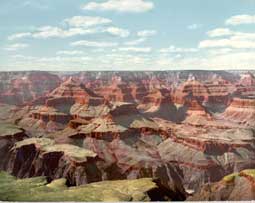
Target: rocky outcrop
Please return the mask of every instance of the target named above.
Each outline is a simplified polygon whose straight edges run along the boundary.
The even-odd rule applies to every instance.
[[[105,141],[92,138],[86,138],[83,145],[97,153],[100,158],[104,160],[111,167],[107,167],[105,171],[106,171],[107,179],[134,179],[147,177],[151,177],[159,179],[160,183],[165,187],[175,191],[179,191],[180,195],[185,193],[182,187],[181,171],[177,167],[162,161],[157,150],[157,143],[154,139],[160,139],[160,136],[145,136],[141,138],[134,137],[126,137],[121,140],[115,139],[114,141],[110,142]]]
[[[50,93],[50,97],[52,97],[53,98],[47,100],[46,103],[47,106],[51,106],[57,108],[62,105],[60,104],[65,104],[66,106],[65,110],[70,109],[70,108],[74,103],[85,104],[96,105],[103,104],[104,102],[103,98],[100,97],[80,83],[76,81],[71,77],[68,80],[63,83],[57,88]],[[60,111],[64,109],[60,108]]]
[[[57,88],[50,93],[50,96],[55,97],[75,97],[73,98],[80,97],[91,97],[96,96],[93,92],[89,91],[86,87],[77,81],[75,81],[71,76],[69,79],[64,82]]]
[[[199,101],[193,97],[189,98],[187,98],[184,105],[185,106],[187,107],[187,112],[185,112],[189,115],[193,114],[202,115],[207,116],[205,115],[209,116],[209,114],[210,113],[206,112],[205,106],[204,108],[200,102],[199,104]]]
[[[236,89],[235,85],[219,76],[220,75],[215,75],[209,80],[208,80],[201,82],[195,79],[194,77],[190,77],[187,81],[182,84],[174,91],[173,98],[174,103],[178,105],[183,105],[187,99],[190,99],[190,97],[194,97],[198,102],[202,104],[203,103],[210,111],[215,112],[222,112],[226,107],[229,103]]]
[[[70,109],[70,114],[76,119],[81,119],[90,120],[96,117],[97,118],[102,116],[106,116],[110,111],[111,110],[111,106],[109,103],[105,102],[104,102],[100,99],[98,100],[89,100],[89,103],[85,104],[75,103]],[[93,102],[90,102],[91,101]]]
[[[156,123],[152,120],[145,117],[141,114],[137,110],[135,105],[131,103],[116,102],[105,111],[104,110],[104,114],[99,115],[99,118],[90,119],[90,121],[87,120],[88,116],[83,119],[78,118],[71,121],[69,126],[75,129],[77,133],[72,133],[70,136],[66,135],[67,137],[72,138],[84,138],[89,137],[111,141],[115,139],[122,139],[122,137],[127,137],[131,134],[135,136],[140,136],[145,135],[156,134],[160,135],[164,140],[168,136],[167,132],[160,129]],[[60,138],[63,139],[63,136]]]
[[[177,167],[173,167],[161,161],[155,147],[151,149],[153,141],[152,137],[145,136],[143,141],[136,141],[132,141],[128,137],[123,140],[115,140],[110,143],[106,141],[90,138],[86,138],[84,142],[84,148],[69,144],[56,144],[53,140],[45,138],[29,138],[15,143],[11,150],[5,154],[9,157],[5,164],[5,170],[19,178],[24,178],[40,176],[45,176],[52,181],[59,178],[66,178],[69,185],[79,185],[106,180],[131,179],[136,179],[150,177],[158,179],[158,183],[166,190],[174,191],[176,198],[185,199],[185,193],[183,189],[179,172]],[[137,146],[136,148],[131,147],[131,142],[135,142]]]
[[[163,89],[159,90],[155,90],[149,93],[148,94],[148,95],[144,97],[142,101],[138,106],[139,111],[145,115],[149,117],[156,118],[161,118],[167,120],[174,121],[172,122],[177,122],[179,121],[178,110],[177,108],[171,100],[170,94],[169,90]]]
[[[213,76],[210,81],[205,82],[205,84],[209,92],[208,101],[206,101],[206,105],[212,109],[214,111],[220,111],[222,107],[228,105],[233,93],[235,92],[236,88],[234,84],[233,84],[229,81],[224,79],[220,76],[218,75]]]
[[[141,102],[145,96],[149,93],[147,85],[143,84],[143,82],[139,81],[137,82],[135,82],[130,85],[132,89],[132,92],[131,92],[134,99],[137,101]]]
[[[42,106],[32,111],[31,112],[31,117],[38,120],[41,120],[46,123],[51,121],[54,122],[65,124],[67,124],[72,117],[70,115],[60,112],[54,108],[45,106]]]
[[[18,118],[17,123],[25,129],[32,135],[36,137],[45,136],[46,133],[53,132],[64,129],[65,127],[72,118],[72,116],[68,114],[61,112],[60,112],[56,109],[52,107],[42,106],[34,106],[36,107],[31,107],[28,112],[19,119]]]
[[[183,123],[199,127],[203,126],[207,126],[209,124],[214,121],[213,117],[209,111],[196,99],[193,97],[189,97],[191,98],[187,98],[185,102],[185,105],[181,107],[179,107],[183,110],[178,112],[180,112],[183,114],[178,117],[183,118],[182,123]]]
[[[253,97],[254,99],[255,93],[255,76],[250,72],[247,73],[242,75],[241,76],[240,80],[236,85],[236,90],[235,95],[238,96],[249,97]]]
[[[133,180],[109,181],[89,184],[85,186],[75,187],[69,187],[66,179],[58,179],[53,181],[49,181],[44,177],[39,177],[19,180],[13,177],[4,172],[0,172],[0,201],[38,201],[57,202],[61,201],[94,202],[109,201],[113,202],[132,201],[159,201],[182,200],[184,199],[175,191],[171,191],[166,189],[155,180],[148,178]]]
[[[175,104],[182,105],[185,103],[187,97],[192,97],[196,98],[199,102],[207,101],[208,99],[209,92],[206,86],[200,82],[198,81],[193,77],[192,77],[182,84],[175,90],[173,94],[172,99]]]
[[[173,134],[172,137],[162,143],[158,146],[161,157],[165,162],[179,165],[183,173],[183,181],[186,187],[193,190],[198,188],[205,183],[217,181],[225,175],[232,172],[255,166],[255,156],[253,152],[254,148],[254,135],[252,130],[217,130],[204,134],[202,133],[191,136],[191,132],[185,136],[184,135]]]
[[[251,127],[254,128],[255,124],[255,100],[251,98],[234,98],[231,103],[228,107],[220,116],[220,118],[237,123],[241,125],[246,125]]]
[[[190,197],[187,199],[190,201],[249,201],[254,200],[255,196],[255,171],[254,169],[250,169],[248,170],[244,170],[238,173],[231,174],[226,176],[221,180],[218,182],[204,185],[200,190]]]
[[[9,153],[8,153],[15,143],[24,139],[25,138],[27,138],[27,136],[24,130],[17,126],[12,124],[6,123],[0,123],[0,170],[2,169],[6,169],[6,164],[9,160],[10,158]]]
[[[45,138],[30,138],[16,143],[10,152],[10,158],[7,165],[7,170],[12,174],[20,178],[25,178],[44,175],[51,179],[55,179],[65,177],[71,185],[79,185],[102,180],[102,176],[97,166],[98,159],[96,154],[89,150],[72,145],[68,144],[55,144],[53,140]]]
[[[97,115],[95,110],[97,110],[100,112],[104,110],[106,102],[103,98],[98,96],[88,89],[83,85],[77,82],[73,78],[69,78],[68,80],[63,83],[57,88],[50,93],[47,97],[43,97],[33,101],[33,109],[29,113],[29,115],[21,119],[20,125],[47,133],[56,131],[64,129],[70,120],[78,118],[85,118],[90,119],[100,115]]]
[[[108,86],[104,86],[100,88],[101,89],[97,91],[97,93],[103,96],[104,96],[104,98],[110,101],[117,102],[134,102],[134,99],[131,93],[132,93],[132,89],[127,83],[119,81],[117,81]]]
[[[240,79],[239,84],[243,86],[255,86],[255,76],[250,72],[246,72],[248,73],[242,74]]]
[[[55,88],[60,84],[60,79],[55,75],[45,72],[31,72],[29,73],[19,77],[10,77],[10,82],[9,86],[0,91],[0,102],[9,104],[20,105],[24,104],[29,103],[41,96],[45,96],[47,94]]]

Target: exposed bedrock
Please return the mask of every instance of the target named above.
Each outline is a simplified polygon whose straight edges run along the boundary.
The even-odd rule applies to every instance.
[[[145,84],[144,84],[141,82],[136,82],[132,84],[131,83],[132,92],[131,92],[133,97],[134,97],[136,101],[142,101],[145,96],[147,95],[149,90],[148,89]]]
[[[27,136],[24,130],[15,125],[4,123],[0,123],[0,170],[7,169],[6,162],[7,164],[10,158],[10,154],[9,152],[16,142],[23,140],[25,138],[27,138]]]
[[[205,183],[217,181],[225,175],[236,171],[248,168],[255,167],[254,140],[254,135],[252,131],[244,130],[228,130],[225,132],[217,134],[217,132],[206,135],[181,137],[170,138],[159,145],[158,147],[161,158],[167,163],[177,164],[181,169],[183,173],[183,182],[186,187],[195,190]]]
[[[239,84],[245,86],[255,86],[255,77],[251,72],[247,72],[247,73],[242,74],[240,79]]]
[[[181,170],[179,170],[178,166],[173,166],[162,161],[159,154],[157,150],[156,144],[154,139],[157,137],[151,136],[151,138],[147,137],[141,138],[127,138],[123,140],[119,140],[117,139],[111,142],[109,142],[92,138],[86,138],[84,141],[84,146],[97,153],[101,159],[105,160],[106,164],[110,166],[106,170],[106,178],[111,180],[120,179],[134,179],[147,177],[151,177],[159,179],[160,183],[166,187],[174,191],[178,192],[180,196],[184,196],[185,193],[182,186]],[[160,140],[160,137],[157,138]]]
[[[202,83],[198,81],[194,78],[191,78],[185,82],[178,87],[174,92],[172,96],[173,102],[179,105],[183,105],[185,102],[187,97],[194,97],[198,102],[202,104],[203,103],[210,111],[215,112],[221,112],[226,108],[230,101],[232,97],[232,95],[236,90],[236,89],[235,85],[221,78],[216,78],[211,81],[207,81],[203,83]]]
[[[253,200],[255,197],[255,172],[254,167],[253,169],[241,170],[243,171],[227,175],[216,183],[209,183],[201,187],[195,194],[188,198],[189,201],[229,201],[241,201]]]
[[[173,140],[169,139],[160,144],[159,143],[161,142],[155,143],[156,137],[147,137],[140,138],[123,140],[115,140],[111,143],[101,140],[90,138],[86,138],[84,142],[85,146],[91,150],[97,153],[99,157],[115,167],[111,168],[112,173],[108,174],[107,178],[111,179],[116,177],[121,178],[133,178],[150,177],[159,178],[160,182],[170,188],[176,187],[180,184],[184,185],[186,189],[196,190],[205,183],[213,181],[217,181],[225,175],[234,171],[252,167],[255,167],[255,156],[253,152],[253,147],[249,150],[244,147],[236,147],[231,151],[223,144],[221,145],[216,143],[214,147],[205,149],[208,151],[203,151],[198,146],[194,147],[189,145],[175,142]]]
[[[202,83],[198,81],[194,78],[191,78],[189,79],[178,87],[173,93],[172,99],[175,104],[182,105],[186,102],[185,98],[189,96],[195,97],[199,102],[204,102],[202,101],[208,100],[209,92],[206,86]]]
[[[73,145],[65,144],[55,144],[54,141],[46,138],[30,138],[22,141],[17,142],[10,152],[10,157],[7,163],[7,170],[12,174],[20,178],[25,178],[37,176],[45,176],[53,180],[53,179],[62,178],[62,177],[66,178],[71,185],[75,185],[88,184],[86,183],[101,181],[102,179],[102,175],[97,165],[97,161],[99,162],[97,155],[93,152]]]
[[[154,90],[146,95],[138,106],[139,111],[145,115],[149,117],[156,117],[168,120],[175,122],[179,122],[181,120],[181,116],[178,115],[180,115],[177,108],[171,100],[170,95],[168,90],[165,94],[164,90]]]
[[[16,142],[16,143],[9,152],[8,159],[5,168],[8,172],[19,178],[25,178],[41,176],[45,176],[50,180],[54,180],[60,178],[66,178],[69,185],[80,185],[107,180],[135,179],[151,177],[159,180],[158,184],[162,185],[165,190],[175,195],[175,199],[184,200],[186,194],[182,186],[180,174],[178,167],[169,165],[161,161],[159,155],[155,149],[150,149],[151,145],[143,141],[135,143],[140,147],[136,150],[130,146],[130,143],[125,145],[124,141],[116,140],[110,143],[100,140],[96,140],[91,138],[87,138],[84,144],[87,149],[68,144],[56,144],[53,140],[45,138],[29,138],[24,140]],[[125,142],[131,142],[127,140]]]
[[[134,102],[135,100],[132,94],[132,89],[129,85],[128,83],[119,81],[115,82],[115,80],[113,83],[108,86],[104,86],[100,88],[97,92],[100,95],[104,96],[104,98],[110,101],[117,102]]]
[[[250,98],[234,98],[228,107],[220,116],[222,118],[233,122],[236,123],[252,127],[253,129],[255,126],[255,100]]]
[[[217,181],[225,175],[236,170],[240,170],[255,166],[254,141],[254,134],[253,130],[245,129],[216,129],[210,131],[203,129],[198,130],[197,127],[192,127],[188,125],[185,129],[181,127],[168,132],[169,139],[162,137],[160,133],[144,133],[138,132],[125,135],[126,129],[109,120],[99,119],[95,119],[92,123],[74,129],[68,128],[55,137],[58,142],[69,142],[81,146],[84,141],[84,147],[96,153],[100,159],[104,160],[105,179],[115,179],[149,177],[157,177],[167,185],[168,179],[162,177],[169,177],[168,170],[179,171],[174,176],[179,178],[179,180],[173,180],[178,182],[180,180],[187,188],[196,189],[203,184],[212,181]],[[109,138],[110,136],[114,139],[105,139],[104,136]],[[116,133],[121,135],[115,137]],[[188,134],[186,128],[190,130]]]
[[[60,84],[60,79],[55,75],[45,72],[32,72],[28,73],[25,73],[19,77],[15,76],[7,76],[6,80],[9,80],[9,85],[3,88],[0,92],[0,102],[17,105],[22,105],[26,103],[29,103],[41,96],[44,96],[55,88]]]
[[[168,190],[157,181],[150,178],[139,179],[135,180],[102,181],[81,186],[71,187],[70,186],[65,178],[58,179],[51,181],[44,177],[37,177],[22,179],[18,179],[5,172],[0,172],[0,201],[22,201],[26,202],[30,201],[57,202],[65,201],[90,202],[105,202],[140,201],[170,201],[185,200],[174,191]]]

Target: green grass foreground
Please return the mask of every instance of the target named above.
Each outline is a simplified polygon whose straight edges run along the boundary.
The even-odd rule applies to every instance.
[[[54,201],[149,201],[150,199],[147,192],[158,187],[150,178],[134,180],[106,181],[96,183],[92,183],[87,185],[74,187],[66,187],[66,179],[61,179],[55,180],[50,183],[48,183],[45,177],[39,177],[23,179],[17,179],[5,172],[0,172],[0,201],[45,201],[49,202]]]

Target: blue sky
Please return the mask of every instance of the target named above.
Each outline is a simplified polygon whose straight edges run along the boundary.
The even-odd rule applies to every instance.
[[[61,70],[65,71],[100,70],[169,70],[192,69],[255,69],[255,0],[216,0],[212,1],[198,0],[74,0],[2,0],[0,4],[0,70]]]

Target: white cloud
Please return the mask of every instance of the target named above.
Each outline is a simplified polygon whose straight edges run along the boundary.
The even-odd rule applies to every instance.
[[[118,43],[110,42],[103,42],[91,41],[81,40],[83,41],[79,41],[73,42],[72,41],[71,46],[78,46],[93,47],[99,47],[97,48],[104,47],[113,47],[118,46]]]
[[[215,39],[213,40],[205,40],[200,42],[199,44],[199,48],[211,48],[226,47],[240,49],[254,49],[255,47],[255,41],[245,40],[226,39]]]
[[[32,34],[28,32],[26,33],[20,33],[12,35],[8,37],[8,40],[14,40],[26,37],[33,35]]]
[[[166,69],[177,69],[175,68],[184,69],[194,69],[199,70],[197,69],[203,70],[207,69],[216,70],[237,69],[247,69],[254,70],[255,66],[255,58],[254,56],[255,52],[241,52],[233,53],[229,52],[231,53],[220,55],[221,54],[214,55],[210,55],[203,57],[202,56],[198,57],[184,57],[180,58],[176,57],[160,57],[155,61],[155,65],[156,67],[160,67]]]
[[[107,28],[103,31],[111,34],[115,36],[118,36],[124,38],[129,36],[130,34],[131,33],[127,30],[116,27],[109,27]]]
[[[3,48],[8,51],[15,51],[29,47],[29,45],[28,44],[20,43],[16,43],[18,44],[13,44],[6,46],[8,47]]]
[[[11,63],[7,65],[5,70],[24,70],[24,66],[28,70],[34,69],[36,66],[36,70],[44,70],[67,71],[77,71],[92,70],[96,71],[105,70],[149,70],[150,68],[151,61],[150,57],[130,53],[122,52],[116,53],[98,53],[98,57],[75,57],[64,56],[50,57],[39,57],[16,55],[13,61],[10,60]]]
[[[56,38],[63,38],[70,37],[78,35],[81,35],[94,34],[99,32],[99,30],[95,28],[96,29],[86,29],[77,27],[66,29],[67,30],[58,27],[46,26],[42,27],[37,28],[37,30],[33,32],[20,33],[14,34],[8,37],[9,40],[21,39],[22,38],[30,37],[38,39],[46,39],[55,37]]]
[[[191,30],[195,30],[200,28],[203,26],[200,24],[190,24],[192,25],[188,25],[187,28],[187,29]]]
[[[140,37],[149,37],[153,36],[157,34],[157,31],[155,30],[143,30],[141,31],[140,31],[136,34]]]
[[[171,47],[160,49],[159,52],[162,53],[187,53],[196,52],[199,50],[195,48],[180,48],[173,46],[169,46]]]
[[[124,12],[136,12],[136,13],[149,11],[153,9],[154,7],[154,3],[150,1],[140,0],[110,0],[100,3],[95,2],[91,2],[81,7],[85,10],[100,10]]]
[[[235,32],[231,38],[233,40],[250,40],[254,41],[255,39],[255,33],[247,33],[239,32]]]
[[[101,48],[98,48],[91,50],[91,52],[96,53],[101,53],[105,51],[105,49]]]
[[[11,57],[15,60],[12,60],[10,64],[7,66],[7,70],[44,70],[65,71],[84,70],[84,67],[87,67],[93,60],[93,58],[86,56],[77,56],[79,57],[73,56],[66,56],[46,57],[38,57],[30,56],[18,55],[14,55]]]
[[[210,37],[215,37],[230,36],[231,39],[240,40],[255,40],[255,33],[249,33],[233,31],[227,28],[219,28],[212,30],[206,33]]]
[[[108,70],[111,68],[116,69],[128,70],[171,69],[231,69],[240,68],[255,69],[255,33],[246,33],[222,27],[207,32],[208,40],[204,40],[200,42],[197,48],[178,47],[172,46],[161,49],[156,53],[150,46],[140,47],[138,45],[144,42],[157,33],[155,30],[143,30],[136,33],[136,38],[124,40],[120,42],[96,41],[96,39],[89,41],[86,40],[76,41],[70,44],[74,50],[60,50],[52,57],[23,57],[19,55],[14,56],[13,61],[8,62],[10,67],[20,67],[22,70],[25,67],[58,70]],[[64,21],[67,25],[39,27],[32,32],[19,33],[9,36],[9,40],[21,39],[27,37],[43,39],[55,37],[58,38],[63,38],[81,35],[100,33],[106,35],[106,33],[116,36],[123,37],[128,37],[131,31],[112,26],[111,20],[99,17],[79,16],[75,16]],[[28,44],[12,44],[3,48],[6,50],[14,51],[16,50],[26,48]],[[78,50],[78,46],[90,47],[85,51]],[[192,24],[189,29],[197,29],[197,24]],[[96,54],[97,57],[91,57]],[[201,48],[209,48],[205,50]]]
[[[229,48],[217,48],[215,49],[210,49],[209,52],[211,55],[223,55],[231,53],[233,53],[233,49]]]
[[[138,45],[146,41],[148,38],[153,36],[157,34],[157,31],[155,30],[144,30],[137,32],[137,36],[141,38],[138,38],[138,39],[125,42],[124,41],[124,45],[131,46],[132,46]]]
[[[41,27],[37,29],[39,30],[32,35],[35,38],[45,38],[56,37],[60,36],[63,37],[67,35],[69,33],[65,31],[60,28],[56,27],[48,26],[43,26],[45,27]]]
[[[46,26],[38,29],[37,32],[33,33],[32,37],[33,36],[35,38],[48,39],[46,38],[56,37],[63,38],[70,37],[78,35],[84,35],[97,33],[99,31],[96,29],[90,29],[76,28],[72,28],[65,30],[62,29],[62,28],[47,26]]]
[[[226,38],[218,39],[214,39],[204,40],[199,43],[199,48],[223,48],[242,49],[254,49],[255,47],[255,33],[247,33],[243,32],[233,31],[227,28],[218,28],[211,31],[207,32],[208,37],[224,37]]]
[[[74,16],[74,17],[67,19],[66,19],[63,21],[69,25],[69,26],[78,27],[89,27],[97,25],[102,25],[112,23],[112,20],[105,18],[100,17],[84,16]]]
[[[207,33],[208,36],[211,37],[217,37],[226,36],[233,35],[234,33],[234,32],[227,28],[219,28],[212,30],[208,32]]]
[[[118,51],[131,52],[135,52],[148,53],[152,51],[151,47],[121,47],[117,49]],[[114,51],[116,51],[115,49]]]
[[[72,50],[74,51],[59,51],[55,54],[60,55],[81,55],[85,53],[82,51]]]
[[[124,45],[131,46],[139,45],[140,44],[146,41],[148,39],[144,38],[139,38],[139,39],[131,41],[128,41],[124,43]]]
[[[17,55],[13,55],[12,58],[19,59],[26,61],[35,62],[35,63],[38,62],[78,62],[89,61],[93,59],[87,56],[82,57],[66,56],[47,57],[37,57],[31,56]]]
[[[234,26],[244,24],[255,24],[255,15],[235,15],[237,16],[233,16],[228,19],[227,19],[225,23],[228,25],[232,25]]]
[[[100,28],[95,27],[91,28],[79,27],[71,27],[67,29],[63,29],[59,27],[45,26],[44,27],[40,27],[35,31],[34,32],[20,33],[15,34],[8,37],[9,40],[21,39],[22,38],[30,37],[38,39],[59,38],[65,38],[80,35],[98,34],[101,33],[108,33],[115,36],[123,37],[127,37],[131,34],[128,30],[116,27]]]
[[[151,55],[143,54],[137,54],[136,52],[128,51],[120,51],[116,50],[116,52],[98,53],[98,57],[82,56],[71,56],[43,57],[37,57],[17,55],[15,56],[13,61],[5,67],[5,70],[24,70],[24,67],[31,70],[35,67],[39,70],[56,70],[63,71],[70,70],[72,71],[77,70],[77,71],[88,70],[154,70],[199,69],[210,69],[214,70],[235,69],[247,69],[254,70],[255,66],[255,51],[250,52],[244,51],[232,53],[231,50],[221,50],[226,54],[213,54],[202,56],[201,55],[196,57],[192,56],[182,57],[178,54],[171,56],[162,55],[151,57]]]
[[[79,35],[83,35],[99,33],[108,33],[112,35],[121,37],[125,37],[129,36],[130,32],[128,30],[116,27],[112,27],[104,28],[97,27],[98,25],[102,25],[111,24],[112,20],[105,18],[100,17],[84,16],[74,16],[74,17],[66,19],[62,21],[70,26],[67,28],[59,27],[55,26],[46,26],[40,27],[36,29],[32,32],[28,32],[18,33],[12,35],[8,37],[9,40],[13,40],[18,39],[29,37],[42,39],[53,38],[53,37],[58,38],[62,38],[71,37]]]

